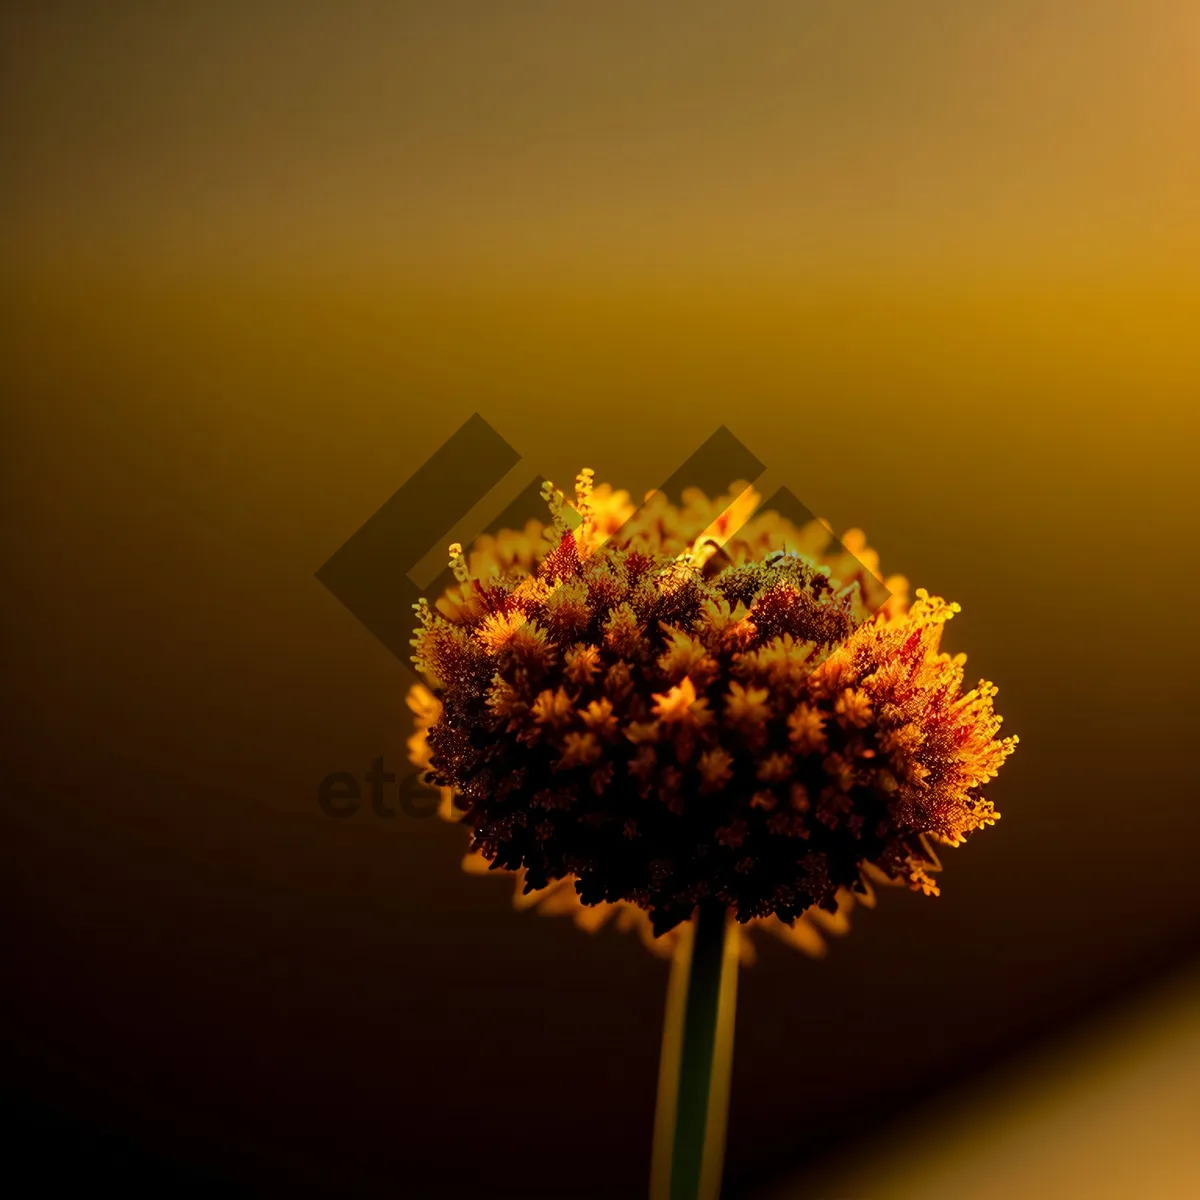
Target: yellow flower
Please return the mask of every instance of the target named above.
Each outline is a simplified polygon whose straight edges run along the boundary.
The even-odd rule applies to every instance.
[[[569,693],[561,686],[553,690],[545,689],[539,693],[530,709],[530,714],[536,722],[553,726],[562,726],[570,720],[573,710],[574,703]]]
[[[698,760],[697,769],[700,779],[700,792],[704,793],[718,790],[732,778],[733,757],[725,750],[718,746],[704,752]]]
[[[731,725],[743,725],[752,726],[766,720],[770,714],[769,698],[771,692],[766,688],[744,687],[737,679],[730,682],[725,705],[725,717]]]
[[[826,716],[815,706],[802,700],[787,718],[787,728],[790,745],[800,754],[822,753],[828,746],[824,728]]]
[[[414,659],[431,684],[409,695],[418,728],[408,752],[442,791],[442,815],[462,820],[472,834],[468,870],[495,865],[516,872],[521,906],[570,914],[582,928],[635,928],[656,952],[670,954],[676,929],[702,898],[720,899],[746,927],[762,928],[813,954],[822,951],[822,934],[843,932],[854,903],[873,903],[873,884],[936,893],[934,841],[953,846],[998,817],[981,791],[1017,743],[999,738],[991,683],[963,691],[963,659],[940,652],[941,629],[958,608],[921,591],[912,605],[902,576],[882,577],[877,556],[855,530],[839,546],[821,521],[797,528],[774,513],[754,515],[760,497],[743,484],[713,501],[691,490],[678,508],[656,493],[635,514],[626,496],[580,473],[573,503],[548,486],[551,522],[452,553],[458,587],[421,615]]]
[[[697,695],[695,687],[691,679],[686,677],[681,683],[670,688],[666,693],[653,693],[654,704],[652,710],[655,716],[667,724],[680,723],[695,719],[693,709],[697,702]]]

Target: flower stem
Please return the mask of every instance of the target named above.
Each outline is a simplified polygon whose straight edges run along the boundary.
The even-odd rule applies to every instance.
[[[651,1189],[652,1200],[715,1200],[720,1190],[732,1055],[737,963],[737,934],[723,905],[701,906],[690,927],[683,931],[673,964],[664,1029]]]

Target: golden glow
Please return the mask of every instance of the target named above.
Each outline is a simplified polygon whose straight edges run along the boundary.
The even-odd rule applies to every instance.
[[[448,902],[444,859],[461,830],[361,811],[352,829],[313,815],[315,784],[331,770],[361,771],[401,731],[406,672],[312,580],[313,570],[475,410],[524,456],[512,493],[491,496],[430,551],[430,579],[452,537],[467,546],[533,472],[568,481],[584,460],[640,497],[723,421],[839,530],[862,522],[890,566],[965,604],[946,638],[1002,674],[1004,712],[1031,745],[1008,766],[1006,819],[962,866],[952,909],[898,894],[826,980],[865,964],[895,980],[915,949],[930,970],[922,989],[960,1012],[990,994],[987,1014],[944,1030],[946,1055],[1023,1036],[1045,993],[1087,989],[1148,949],[1183,942],[1200,907],[1193,731],[1200,639],[1171,615],[1197,594],[1195,447],[1200,441],[1200,98],[1196,0],[936,0],[928,6],[807,5],[699,6],[686,24],[656,4],[471,5],[157,5],[6,5],[3,214],[8,545],[14,747],[28,742],[34,793],[55,763],[51,802],[15,801],[12,853],[27,863],[31,933],[64,971],[92,969],[61,937],[75,905],[87,930],[155,864],[193,911],[214,914],[210,863],[219,840],[264,887],[246,906],[274,911],[281,870],[311,906],[313,978],[339,974],[329,909],[385,946],[438,942],[425,971],[448,979],[511,884],[467,881]],[[772,1115],[810,1113],[807,1036],[741,1063],[744,1163],[780,1144]],[[1133,1115],[1147,1173],[1124,1189],[1160,1195],[1187,1138],[1184,1089],[1149,1081]],[[458,1009],[390,1028],[388,1040],[430,1071],[472,1071]],[[882,1052],[860,1087],[877,1098],[901,1069],[927,1079],[927,1065],[899,1055],[906,1010],[882,987],[856,1012],[880,1031]],[[489,971],[475,982],[488,1036],[505,1035],[506,984]],[[595,1047],[597,1098],[616,1107],[623,1091],[604,1066],[626,1032],[614,1025]],[[517,1110],[539,1112],[551,1061],[513,1077]],[[302,1062],[304,1032],[301,1022],[275,1022],[264,1051]],[[547,932],[512,918],[502,952],[532,961]],[[31,1044],[64,1055],[30,992]],[[361,984],[386,1000],[396,964],[384,953]],[[361,1083],[386,1089],[391,1058],[367,1054]],[[613,994],[658,986],[632,959]],[[1114,622],[1133,605],[1133,645],[1113,653]],[[262,929],[241,919],[226,932],[253,956]],[[1168,629],[1142,653],[1136,635],[1161,607]],[[1147,881],[1098,913],[1115,875]],[[519,1175],[529,1156],[514,1141],[495,1169]],[[136,1079],[146,1046],[112,1039]],[[390,870],[395,904],[379,905],[369,883]],[[557,958],[538,954],[539,989],[561,977]],[[1036,1165],[1006,1193],[1039,1195]],[[1072,1141],[1081,1172],[1110,1164]],[[113,929],[111,975],[132,943]],[[767,1020],[798,1016],[782,989]],[[581,1015],[594,1021],[607,992],[596,987]],[[1168,836],[1130,837],[1130,816]],[[869,1186],[807,1194],[880,1196]],[[399,1169],[420,1168],[402,1140]],[[1122,1155],[1121,1135],[1093,1140]]]
[[[984,1078],[913,1110],[908,1106],[886,1130],[812,1172],[763,1192],[763,1200],[797,1200],[818,1196],[870,1197],[874,1200],[908,1200],[915,1196],[945,1200],[964,1196],[976,1200],[1084,1196],[1091,1200],[1123,1200],[1141,1196],[1157,1200],[1191,1200],[1200,1193],[1200,1159],[1195,1152],[1195,1131],[1200,1101],[1200,977],[1193,971],[1101,1020],[1090,1021],[1032,1054],[1005,1062]]]
[[[768,813],[767,827],[776,834],[807,839],[812,818],[835,827],[851,811],[847,795],[868,769],[903,819],[948,845],[960,844],[967,833],[995,821],[994,809],[975,792],[1013,750],[1017,739],[994,740],[1000,722],[991,709],[992,684],[962,692],[964,657],[938,653],[941,627],[959,608],[921,591],[910,605],[905,579],[893,575],[890,596],[847,640],[822,659],[813,643],[795,643],[790,634],[742,656],[749,675],[782,686],[798,672],[809,681],[809,696],[786,719],[790,752],[762,754],[750,808]],[[797,529],[772,512],[753,517],[762,497],[741,483],[713,501],[692,489],[678,511],[653,492],[635,517],[626,494],[593,485],[593,471],[578,475],[574,501],[549,484],[543,491],[552,513],[549,526],[483,538],[468,556],[481,581],[497,580],[501,562],[520,573],[513,595],[526,599],[508,611],[481,615],[484,594],[465,577],[436,608],[449,619],[477,621],[475,636],[489,652],[549,653],[544,633],[528,615],[529,604],[550,605],[556,622],[569,602],[586,607],[587,596],[552,564],[596,555],[620,525],[624,544],[660,549],[698,567],[710,556],[701,550],[716,536],[733,565],[749,563],[782,546],[824,571],[830,594],[860,605],[868,586],[883,583],[878,557],[857,529],[840,545],[822,520]],[[697,692],[697,681],[707,686],[718,666],[707,649],[754,630],[745,605],[721,600],[704,609],[712,619],[704,637],[668,626],[658,668],[679,682],[652,697],[648,720],[632,720],[621,729],[609,698],[594,700],[576,714],[572,695],[562,686],[542,688],[528,707],[533,724],[562,737],[556,769],[594,768],[600,789],[611,779],[611,768],[602,763],[604,739],[620,735],[639,748],[629,764],[630,773],[650,781],[658,738],[670,736],[682,763],[692,754],[696,732],[718,718],[751,747],[765,730],[773,702],[770,687],[730,679],[718,715]],[[666,956],[678,947],[676,932],[655,939],[643,907],[623,901],[584,906],[568,876],[529,891],[524,869],[517,871],[517,905],[572,916],[580,926],[595,931],[615,912],[618,927],[637,929],[646,945]],[[791,926],[772,916],[750,920],[810,954],[824,952],[823,934],[844,934],[856,892],[838,888],[836,912],[808,909]],[[904,884],[930,895],[938,892],[930,872],[941,868],[928,837],[921,837],[919,852],[902,853],[861,873],[859,899],[873,904],[872,883]],[[440,717],[439,703],[428,689],[417,685],[408,696],[418,729],[408,743],[412,762],[426,770],[431,765],[427,733]],[[782,806],[772,788],[790,778],[793,755],[823,755],[832,785],[814,799],[800,782],[792,783]],[[624,602],[614,607],[604,627],[604,642],[616,654],[633,653],[644,634],[636,611]],[[696,757],[700,795],[721,790],[731,778],[732,756],[713,745]],[[577,642],[563,658],[566,679],[593,680],[598,650]],[[489,692],[488,706],[501,718],[520,719],[520,696],[497,674]],[[891,715],[880,745],[886,764],[858,736],[876,717],[876,708]],[[954,698],[937,723],[922,731],[918,711],[934,693]],[[746,838],[747,822],[736,820],[715,831],[715,844],[737,850]],[[438,654],[430,610],[424,610],[418,662]],[[842,753],[828,754],[826,725],[833,718],[849,738]],[[459,817],[450,788],[442,788],[440,812],[450,820]],[[471,872],[487,870],[478,850],[463,862]],[[450,562],[457,568],[469,560],[456,543]],[[753,949],[739,931],[739,952],[749,962]],[[517,638],[536,648],[512,651]],[[636,822],[630,821],[625,836],[638,837]],[[578,717],[584,729],[565,729]],[[667,795],[669,808],[683,802]]]

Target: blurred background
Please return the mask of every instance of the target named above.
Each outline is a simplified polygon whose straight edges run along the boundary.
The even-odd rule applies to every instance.
[[[656,485],[723,423],[807,505],[841,529],[863,526],[885,567],[963,604],[946,643],[1000,688],[997,706],[1022,743],[991,792],[1004,820],[947,858],[940,899],[888,892],[819,963],[766,943],[741,980],[725,1191],[730,1198],[1200,1195],[1200,1014],[1194,972],[1200,937],[1195,725],[1195,446],[1200,423],[1200,13],[1190,0],[658,3],[59,3],[1,9],[5,659],[3,1099],[10,1161],[57,1180],[297,1193],[612,1197],[644,1193],[667,968],[629,937],[512,911],[506,883],[461,874],[462,832],[435,820],[324,817],[316,804],[323,776],[402,764],[409,673],[313,578],[316,570],[476,410],[523,456],[458,532],[467,537],[538,473],[566,482],[584,465],[636,493]]]

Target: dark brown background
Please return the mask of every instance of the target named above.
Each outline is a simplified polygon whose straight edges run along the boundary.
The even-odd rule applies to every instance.
[[[838,526],[864,525],[891,569],[963,603],[947,639],[1001,687],[998,704],[1022,745],[992,792],[1005,819],[948,859],[941,900],[890,893],[820,965],[770,944],[742,979],[728,1157],[729,1195],[742,1195],[900,1111],[930,1089],[1004,1057],[1200,948],[1195,766],[1194,473],[1198,383],[1200,26],[1190,3],[807,5],[350,5],[4,6],[5,637],[11,712],[4,726],[5,1082],[14,1144],[51,1171],[82,1166],[96,1179],[189,1169],[268,1191],[640,1195],[648,1158],[665,968],[629,939],[510,911],[507,886],[459,873],[460,833],[435,821],[323,818],[315,804],[322,776],[401,756],[407,674],[312,577],[315,570],[472,411],[480,411],[524,456],[491,511],[536,471],[566,481],[584,464],[634,490],[651,487],[724,422],[803,500]]]

